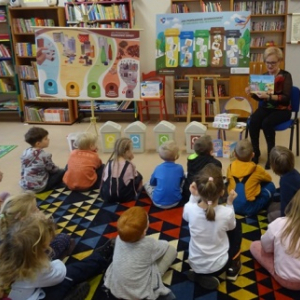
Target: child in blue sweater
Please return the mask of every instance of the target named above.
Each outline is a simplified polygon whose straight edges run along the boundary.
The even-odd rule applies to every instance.
[[[152,200],[154,205],[158,207],[166,209],[168,208],[175,207],[179,203],[182,198],[181,189],[182,183],[184,179],[184,172],[183,167],[175,162],[179,157],[179,149],[174,141],[168,141],[159,146],[159,156],[164,162],[156,167],[150,179],[150,181],[145,184],[144,187],[148,195]]]

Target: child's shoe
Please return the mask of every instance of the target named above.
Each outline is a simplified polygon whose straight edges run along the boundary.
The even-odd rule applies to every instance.
[[[227,278],[228,280],[235,281],[237,278],[240,272],[242,267],[240,255],[239,255],[233,260],[232,261],[231,266],[228,268],[227,273]]]
[[[115,238],[108,240],[104,245],[97,248],[94,250],[97,252],[108,262],[110,263],[112,261],[113,253],[115,245]]]
[[[74,287],[70,292],[63,300],[84,300],[88,294],[90,290],[90,286],[88,282],[82,282]]]
[[[196,283],[202,287],[209,290],[217,290],[220,283],[217,277],[212,276],[208,275],[201,275],[197,274],[193,271],[189,270],[191,271],[188,271],[187,276],[189,280]]]

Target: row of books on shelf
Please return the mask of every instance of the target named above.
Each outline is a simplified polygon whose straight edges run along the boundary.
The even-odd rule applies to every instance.
[[[250,61],[253,62],[262,62],[264,61],[263,54],[264,53],[251,53],[250,56]]]
[[[0,9],[0,23],[4,23],[7,22],[6,11],[4,9]]]
[[[177,115],[186,115],[187,113],[188,107],[188,103],[186,102],[176,101],[175,104],[175,110]],[[192,115],[194,115],[198,114],[198,105],[196,101],[192,101]]]
[[[235,2],[234,5],[234,11],[250,11],[252,15],[261,14],[285,14],[285,9],[286,1],[243,1],[239,2]]]
[[[82,22],[78,23],[77,25],[77,23],[72,25],[73,24],[69,24],[70,27],[80,27],[97,28],[130,28],[130,23],[128,22],[118,22],[102,23],[96,22],[87,24],[87,26]]]
[[[39,91],[38,82],[26,82],[22,81],[21,84],[21,89],[23,97],[26,100],[37,100],[37,97],[39,97]]]
[[[113,20],[128,20],[127,4],[113,4],[108,6],[100,4],[90,4],[82,3],[77,5],[73,5],[67,2],[67,10],[66,8],[67,16],[67,20],[72,22],[77,21],[82,21],[82,15],[88,15],[88,21]]]
[[[250,47],[261,47],[265,46],[265,38],[263,35],[262,37],[258,37],[254,38],[252,36],[250,43]]]
[[[171,9],[171,13],[188,13],[190,12],[189,7],[185,4],[172,4]]]
[[[3,100],[0,100],[0,111],[17,110],[19,109],[19,105],[17,100],[15,99],[7,99]]]
[[[205,12],[220,12],[222,11],[221,2],[204,2],[203,0],[202,5],[202,11]]]
[[[12,21],[12,23],[15,33],[32,33],[34,32],[32,28],[32,26],[55,26],[54,20],[52,19],[47,19],[33,18],[29,19],[19,18],[14,18]]]
[[[0,44],[0,57],[3,58],[11,58],[11,53],[10,49],[7,45],[3,44]]]
[[[5,93],[9,92],[16,91],[16,88],[14,82],[11,78],[1,78],[0,81],[0,93]]]
[[[94,104],[94,110],[97,111],[115,111],[132,110],[134,105],[135,104],[131,101],[78,101],[79,110],[83,110],[82,111],[86,110],[90,111],[92,103]]]
[[[25,106],[25,113],[26,119],[27,121],[44,122],[69,122],[70,120],[70,116],[69,109],[67,108],[56,107],[50,108],[42,108],[38,106]]]
[[[36,56],[36,45],[31,43],[16,43],[15,48],[16,54],[19,56]]]
[[[285,28],[285,23],[281,21],[272,21],[270,22],[252,22],[251,26],[251,30],[254,31],[269,31],[280,30],[284,30]]]
[[[0,76],[14,76],[15,73],[14,70],[13,66],[11,61],[3,60],[1,61],[0,62]]]
[[[19,75],[21,79],[37,79],[38,77],[37,69],[37,65],[36,61],[31,61],[31,66],[29,65],[19,65]]]

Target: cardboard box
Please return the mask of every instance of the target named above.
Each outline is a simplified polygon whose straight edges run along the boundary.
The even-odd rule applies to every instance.
[[[142,81],[141,84],[141,97],[144,98],[159,98],[161,95],[162,97],[163,89],[162,82],[160,81]]]
[[[229,158],[230,160],[234,160],[235,158],[234,150],[236,146],[237,142],[235,141],[223,141],[223,157],[225,158]]]
[[[213,155],[216,157],[223,157],[223,140],[221,139],[215,139],[211,142],[213,142]]]

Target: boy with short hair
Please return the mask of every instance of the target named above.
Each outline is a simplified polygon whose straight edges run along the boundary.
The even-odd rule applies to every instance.
[[[176,258],[177,252],[173,246],[169,245],[167,241],[154,239],[145,235],[149,225],[148,215],[144,208],[139,206],[134,206],[123,212],[118,220],[117,225],[118,234],[115,244],[113,259],[105,274],[104,284],[117,299],[155,299],[168,300],[175,299],[173,293],[162,283],[162,276],[168,269]]]
[[[189,188],[194,180],[194,176],[200,172],[207,164],[212,163],[221,168],[222,170],[222,163],[217,159],[213,155],[213,144],[212,139],[210,135],[204,135],[197,139],[194,144],[194,149],[195,153],[191,154],[187,159],[187,177],[184,184],[183,191],[183,198],[186,203],[189,199],[190,195],[191,194]]]
[[[277,217],[284,217],[286,208],[289,203],[300,188],[300,176],[299,172],[295,168],[295,158],[293,152],[287,148],[283,146],[276,146],[271,149],[270,155],[270,164],[271,168],[276,175],[280,176],[279,185],[279,189],[276,191],[279,192],[280,196],[279,198],[280,202],[275,202],[271,203],[268,209],[268,221],[270,222],[274,221]]]
[[[32,146],[24,151],[21,157],[21,179],[19,183],[22,188],[26,190],[31,190],[37,193],[44,191],[53,189],[57,185],[62,182],[62,178],[65,172],[65,170],[59,168],[53,163],[51,154],[45,152],[43,149],[48,147],[49,145],[48,131],[42,128],[38,127],[31,127],[25,135],[25,141]]]
[[[262,209],[266,208],[275,191],[275,187],[271,177],[261,165],[256,165],[252,160],[254,154],[252,145],[250,141],[246,139],[238,141],[238,142],[235,148],[235,152],[236,160],[229,165],[227,172],[228,188],[228,192],[232,190],[232,189],[236,191],[238,195],[233,204],[234,206],[235,213],[250,216],[255,215]]]
[[[159,156],[164,162],[156,167],[152,175],[151,176],[150,181],[145,184],[144,187],[148,195],[152,200],[154,205],[161,208],[167,209],[175,206],[179,203],[182,198],[181,190],[181,186],[184,179],[184,172],[183,167],[179,164],[174,163],[179,157],[179,149],[177,145],[174,141],[170,140],[162,144],[159,148]]]

